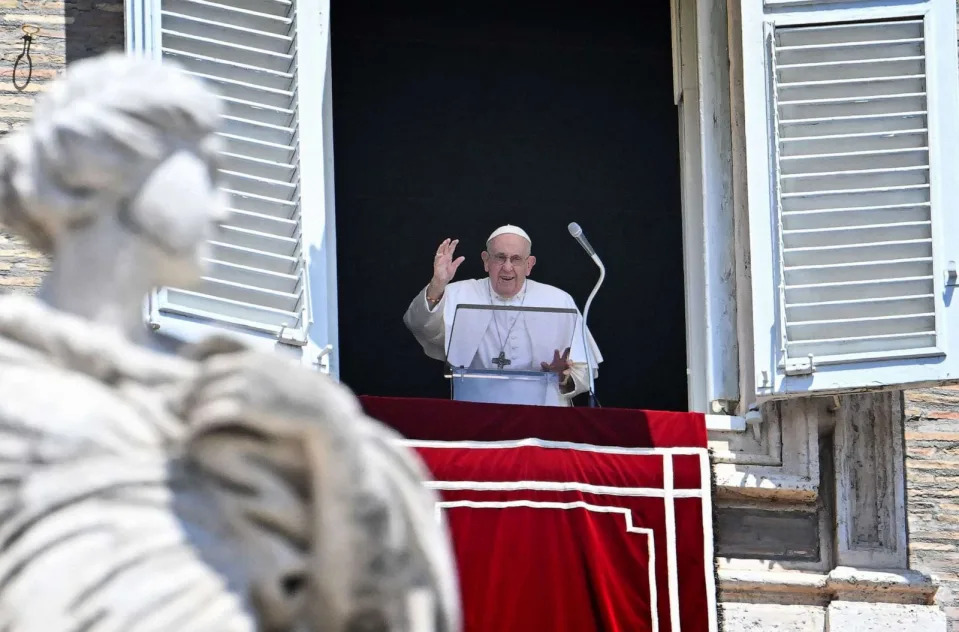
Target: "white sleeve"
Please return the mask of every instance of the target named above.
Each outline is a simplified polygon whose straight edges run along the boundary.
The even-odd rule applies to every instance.
[[[580,394],[589,391],[588,367],[586,363],[575,362],[570,369],[570,374],[574,386],[573,390],[567,393],[562,393],[563,398],[571,399]]]
[[[438,304],[431,309],[426,299],[427,287],[420,291],[409,305],[403,320],[407,327],[413,334],[422,347],[427,356],[435,359],[442,360],[446,359],[445,346],[445,323],[443,314],[446,294],[445,293]]]

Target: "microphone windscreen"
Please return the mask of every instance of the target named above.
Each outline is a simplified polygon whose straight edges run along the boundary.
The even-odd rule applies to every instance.
[[[571,235],[575,238],[579,237],[582,233],[582,230],[578,223],[572,221],[568,226],[568,230]]]

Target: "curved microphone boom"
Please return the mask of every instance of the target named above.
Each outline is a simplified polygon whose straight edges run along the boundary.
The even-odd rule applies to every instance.
[[[569,233],[584,249],[600,269],[600,276],[588,298],[583,310],[582,336],[584,347],[584,352],[586,356],[590,395],[590,405],[595,406],[597,402],[595,391],[595,379],[591,359],[591,349],[589,342],[587,323],[588,315],[592,302],[605,278],[605,267],[601,260],[586,238],[580,225],[572,221],[568,226]]]

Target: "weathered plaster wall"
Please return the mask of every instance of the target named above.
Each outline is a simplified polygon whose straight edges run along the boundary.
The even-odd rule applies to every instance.
[[[123,0],[0,0],[0,136],[17,127],[29,119],[36,96],[60,73],[69,62],[123,46],[124,38]],[[47,258],[29,248],[20,240],[12,236],[0,226],[0,292],[35,292],[48,266]],[[26,57],[20,61],[14,86],[14,63],[23,50],[23,32],[21,28],[26,23],[40,28],[30,47],[32,70],[29,74]]]

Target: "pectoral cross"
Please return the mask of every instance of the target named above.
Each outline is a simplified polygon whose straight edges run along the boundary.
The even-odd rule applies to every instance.
[[[501,370],[506,366],[511,364],[511,360],[505,357],[505,352],[501,351],[498,357],[491,358],[492,363],[496,365]]]

